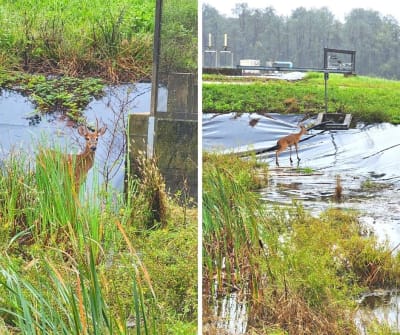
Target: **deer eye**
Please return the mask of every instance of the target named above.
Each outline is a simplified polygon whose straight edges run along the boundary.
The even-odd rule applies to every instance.
[[[88,142],[89,138],[89,137],[85,137],[85,138]]]

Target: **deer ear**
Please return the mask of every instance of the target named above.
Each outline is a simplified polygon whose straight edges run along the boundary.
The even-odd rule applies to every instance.
[[[79,126],[78,128],[78,132],[81,136],[85,136],[88,132],[88,130],[86,126]]]
[[[106,132],[107,128],[108,127],[104,126],[97,131],[98,136],[101,136]]]

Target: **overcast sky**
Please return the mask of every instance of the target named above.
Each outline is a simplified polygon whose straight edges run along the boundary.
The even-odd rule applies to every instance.
[[[279,15],[289,16],[293,10],[299,7],[304,7],[308,9],[326,7],[334,14],[336,18],[343,22],[346,15],[354,8],[360,8],[376,10],[377,11],[384,15],[392,15],[400,23],[400,11],[398,2],[394,0],[351,0],[345,1],[319,0],[260,0],[199,0],[203,3],[209,4],[223,14],[230,16],[232,16],[232,10],[235,6],[236,3],[248,3],[250,8],[258,8],[262,9],[268,7],[273,7]]]

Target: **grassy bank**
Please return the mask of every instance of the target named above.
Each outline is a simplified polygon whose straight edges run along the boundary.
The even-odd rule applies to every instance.
[[[100,77],[113,81],[148,77],[151,68],[152,33],[153,29],[155,1],[151,0],[141,1],[132,1],[120,0],[112,2],[102,0],[90,1],[12,1],[1,0],[0,5],[0,61],[3,67],[9,69],[22,69],[29,72],[52,73],[60,73],[72,76],[85,75]]]
[[[0,0],[0,69],[33,73],[60,75],[75,77],[97,77],[113,83],[151,79],[155,6],[156,0],[118,0],[114,1],[98,0],[90,1],[86,0],[26,1],[14,1]],[[197,68],[197,0],[187,0],[175,1],[165,0],[163,4],[162,40],[160,66],[163,71],[194,72]]]
[[[166,196],[162,197],[165,208],[163,224],[153,221],[149,195],[154,189],[154,180],[158,181],[158,188],[163,192],[163,185],[153,162],[147,162],[144,170],[149,172],[145,183],[132,179],[127,196],[95,185],[90,189],[82,188],[80,194],[73,190],[70,172],[61,170],[57,159],[49,158],[34,169],[35,164],[18,151],[0,163],[0,334],[95,334],[196,334],[197,312],[197,255],[197,214],[194,208],[182,208]]]
[[[208,314],[203,315],[211,334],[217,333],[217,323],[212,312],[218,298],[234,292],[239,296],[244,296],[247,305],[249,334],[358,334],[353,319],[356,308],[355,300],[361,292],[380,287],[400,287],[400,258],[393,256],[387,247],[378,243],[375,237],[363,235],[363,228],[358,222],[356,213],[335,209],[328,210],[319,217],[312,217],[297,204],[284,208],[272,208],[263,204],[254,190],[257,184],[254,180],[259,168],[249,161],[245,163],[234,157],[205,154],[203,168],[203,267],[204,309]],[[377,328],[369,334],[379,334],[384,327]]]
[[[204,75],[203,80],[208,81],[203,86],[203,112],[208,113],[226,113],[230,112],[245,113],[266,113],[271,112],[313,114],[324,111],[324,85],[323,74],[309,73],[305,79],[293,82],[278,80],[247,79],[246,77],[233,78],[211,75]],[[352,113],[356,121],[361,121],[369,123],[378,122],[391,122],[396,124],[400,123],[400,82],[382,79],[357,76],[353,77],[346,77],[336,74],[330,74],[328,82],[328,112],[337,112]]]

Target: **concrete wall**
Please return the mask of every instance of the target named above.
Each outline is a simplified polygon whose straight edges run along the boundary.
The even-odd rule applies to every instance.
[[[165,179],[167,190],[172,194],[183,190],[186,184],[188,194],[197,200],[197,147],[198,121],[197,117],[198,113],[197,104],[197,76],[190,74],[182,74],[178,73],[168,75],[168,91],[167,112],[156,112],[155,121],[154,153],[158,160],[158,166]],[[148,141],[148,130],[150,114],[134,114],[130,115],[129,124],[129,133],[131,172],[136,171],[133,158],[140,151],[146,152]]]

